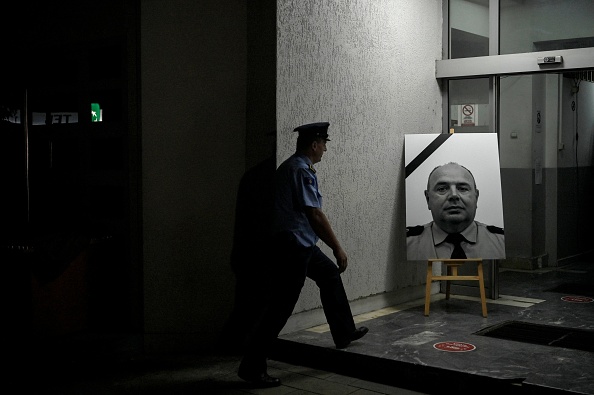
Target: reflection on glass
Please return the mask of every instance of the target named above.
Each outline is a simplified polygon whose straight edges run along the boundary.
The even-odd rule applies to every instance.
[[[483,56],[489,55],[489,0],[474,0],[470,1],[462,0],[450,0],[449,7],[450,59]]]
[[[516,168],[531,168],[532,147],[533,101],[543,101],[539,98],[533,98],[533,85],[547,86],[541,77],[535,75],[501,76],[499,87],[499,98],[500,108],[499,129],[501,133],[501,163],[503,167]]]
[[[500,0],[500,54],[509,54],[552,50],[594,47],[594,0],[574,0],[570,1],[548,0]]]
[[[478,79],[449,80],[449,103],[450,107],[449,120],[450,128],[453,128],[455,132],[490,132],[489,99],[489,78],[476,78]]]

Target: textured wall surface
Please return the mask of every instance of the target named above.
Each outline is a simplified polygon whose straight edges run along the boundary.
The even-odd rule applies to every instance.
[[[202,1],[177,0],[168,2],[143,0],[141,9],[142,123],[144,278],[145,337],[147,350],[162,346],[150,343],[163,341],[187,349],[190,343],[213,344],[233,299],[233,278],[229,263],[234,216],[235,192],[244,168],[246,88],[246,12],[244,4],[232,0]]]
[[[403,151],[405,133],[441,133],[441,97],[438,83],[435,78],[435,60],[441,59],[441,35],[442,23],[441,0],[339,0],[322,2],[313,0],[282,0],[278,2],[277,73],[277,118],[278,122],[277,163],[294,153],[296,137],[292,129],[301,124],[320,121],[330,121],[328,151],[316,166],[324,199],[324,209],[349,256],[349,269],[342,275],[348,296],[353,300],[424,284],[425,266],[406,261],[404,177]],[[318,291],[313,281],[307,281],[294,312],[310,310],[320,306]],[[321,247],[332,257],[331,251],[320,242]]]

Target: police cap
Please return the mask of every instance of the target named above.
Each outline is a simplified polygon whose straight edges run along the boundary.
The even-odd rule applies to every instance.
[[[316,123],[312,123],[299,126],[293,130],[294,132],[298,132],[300,136],[306,136],[311,138],[315,137],[318,138],[322,138],[327,141],[331,141],[328,138],[328,132],[329,122],[318,122]]]

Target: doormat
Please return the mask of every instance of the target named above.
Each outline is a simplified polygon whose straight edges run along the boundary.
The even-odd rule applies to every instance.
[[[569,294],[573,295],[586,296],[594,297],[594,288],[591,284],[571,283],[564,283],[550,289],[544,291],[547,292],[551,292]]]
[[[517,321],[508,321],[480,330],[474,334],[502,339],[534,344],[566,348],[590,352],[594,352],[594,330],[588,330],[547,325],[529,323]]]

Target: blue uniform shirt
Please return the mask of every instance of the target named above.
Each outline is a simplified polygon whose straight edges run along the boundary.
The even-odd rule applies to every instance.
[[[310,225],[304,210],[305,207],[322,208],[322,196],[318,189],[318,182],[312,162],[304,155],[296,153],[283,162],[276,171],[275,180],[276,185],[275,194],[275,217],[273,233],[290,232],[295,236],[299,244],[305,247],[315,246],[319,239]]]

